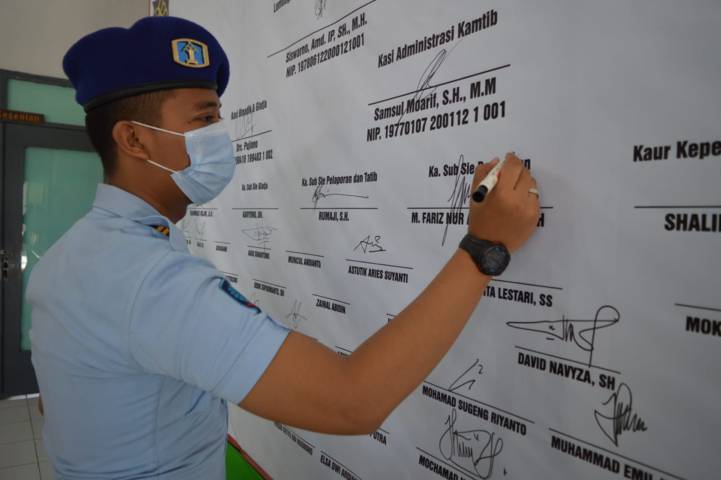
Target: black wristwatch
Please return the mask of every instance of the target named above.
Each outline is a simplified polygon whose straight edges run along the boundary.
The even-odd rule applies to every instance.
[[[466,234],[458,246],[468,252],[480,271],[484,274],[490,276],[498,276],[504,271],[510,262],[510,253],[506,247],[502,244],[476,238],[470,234]]]

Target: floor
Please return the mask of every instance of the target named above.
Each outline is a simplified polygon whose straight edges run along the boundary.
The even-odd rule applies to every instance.
[[[38,394],[25,396],[19,396],[0,401],[0,480],[50,480],[54,479],[53,471],[42,444],[41,433],[43,418],[38,409]]]

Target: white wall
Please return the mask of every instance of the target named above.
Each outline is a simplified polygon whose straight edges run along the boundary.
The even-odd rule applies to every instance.
[[[62,58],[69,47],[82,36],[95,30],[110,26],[120,26],[127,27],[148,13],[148,0],[0,0],[0,43],[3,47],[0,51],[0,69],[12,70],[22,72],[55,77],[66,78],[62,68]]]

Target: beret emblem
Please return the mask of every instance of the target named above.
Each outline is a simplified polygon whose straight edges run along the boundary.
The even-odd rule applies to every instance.
[[[172,46],[173,60],[180,65],[191,68],[201,68],[209,66],[210,63],[207,44],[193,39],[185,38],[178,38],[171,41]]]

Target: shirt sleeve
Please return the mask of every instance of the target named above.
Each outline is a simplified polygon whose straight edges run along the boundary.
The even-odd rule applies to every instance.
[[[270,363],[290,331],[287,327],[277,322],[246,300],[244,296],[230,285],[223,275],[202,259],[184,253],[172,251],[166,254],[152,267],[147,275],[140,283],[130,314],[128,338],[130,353],[145,371],[174,377],[236,404],[240,402],[252,388]]]

